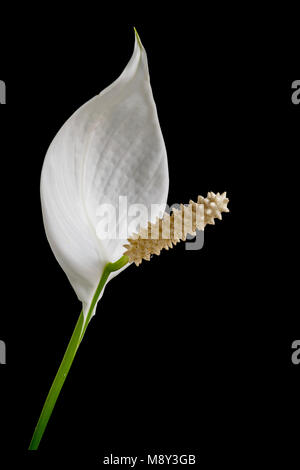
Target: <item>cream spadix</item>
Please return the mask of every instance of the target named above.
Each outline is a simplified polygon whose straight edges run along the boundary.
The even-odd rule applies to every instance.
[[[146,53],[136,34],[133,55],[123,72],[116,81],[77,110],[62,127],[52,142],[45,157],[41,178],[41,197],[43,217],[47,237],[57,260],[66,274],[78,297],[83,303],[84,311],[88,308],[102,274],[105,265],[120,258],[125,250],[123,246],[127,239],[99,239],[97,235],[97,209],[100,204],[107,203],[117,207],[120,194],[127,197],[128,204],[141,203],[150,210],[151,204],[166,204],[168,189],[168,175],[167,156],[150,84]],[[152,209],[152,217],[158,216]],[[118,225],[126,222],[121,220]]]

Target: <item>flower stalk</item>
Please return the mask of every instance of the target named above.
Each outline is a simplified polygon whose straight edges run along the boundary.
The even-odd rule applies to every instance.
[[[128,262],[128,256],[122,256],[119,260],[114,263],[108,263],[105,267],[99,283],[96,290],[86,317],[84,316],[83,311],[81,312],[60,366],[50,389],[34,432],[29,448],[29,450],[37,450],[46,428],[61,390],[65,381],[72,364],[91,318],[100,295],[109,277],[110,273],[118,270],[125,266]]]

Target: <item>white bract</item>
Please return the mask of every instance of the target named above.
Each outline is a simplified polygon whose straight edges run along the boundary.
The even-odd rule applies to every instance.
[[[150,85],[146,53],[136,35],[133,55],[123,72],[116,81],[77,110],[62,127],[52,142],[45,157],[41,178],[41,197],[43,217],[47,237],[56,258],[69,280],[86,311],[94,294],[106,263],[118,260],[126,250],[123,246],[125,240],[116,239],[100,240],[97,236],[97,209],[100,204],[107,203],[117,207],[120,194],[127,197],[128,204],[143,204],[150,210],[151,204],[166,204],[169,183],[168,178],[167,156]],[[110,274],[111,278],[119,272]]]

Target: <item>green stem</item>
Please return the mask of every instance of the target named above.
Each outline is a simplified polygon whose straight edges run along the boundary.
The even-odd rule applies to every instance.
[[[102,290],[111,272],[115,271],[120,269],[128,263],[128,256],[124,256],[114,263],[108,263],[105,267],[91,303],[87,316],[85,319],[82,311],[76,324],[75,328],[60,366],[51,387],[44,405],[38,422],[35,429],[29,448],[29,450],[37,450],[59,395],[65,381],[85,332],[93,313],[96,304]]]

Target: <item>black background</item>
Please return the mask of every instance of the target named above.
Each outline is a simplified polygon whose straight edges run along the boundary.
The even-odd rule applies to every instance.
[[[211,19],[211,29],[204,30],[205,21],[159,20],[159,14],[154,22],[134,18],[116,23],[87,9],[78,10],[69,22],[57,12],[39,12],[39,22],[28,21],[4,34],[0,77],[7,85],[7,104],[0,107],[2,176],[1,197],[3,285],[0,338],[7,343],[7,366],[1,366],[1,451],[25,463],[63,462],[81,458],[96,468],[104,455],[142,455],[149,451],[157,453],[196,453],[201,468],[214,468],[217,463],[240,467],[251,460],[257,463],[293,459],[297,454],[297,431],[299,436],[299,367],[291,363],[291,343],[299,337],[300,320],[296,300],[297,280],[291,269],[296,267],[297,163],[300,108],[291,103],[291,84],[299,75],[281,80],[282,63],[275,68],[275,57],[279,50],[268,34],[259,40],[254,27],[237,26],[219,29]],[[68,117],[81,105],[111,83],[121,72],[131,56],[134,41],[133,24],[137,28],[148,56],[152,88],[168,153],[170,179],[169,204],[185,202],[209,191],[228,191],[230,214],[205,231],[204,248],[199,251],[185,251],[184,243],[137,267],[131,266],[108,285],[64,386],[38,452],[29,454],[26,450],[44,401],[80,311],[80,304],[52,253],[44,234],[39,199],[39,179],[44,156],[53,137]]]

